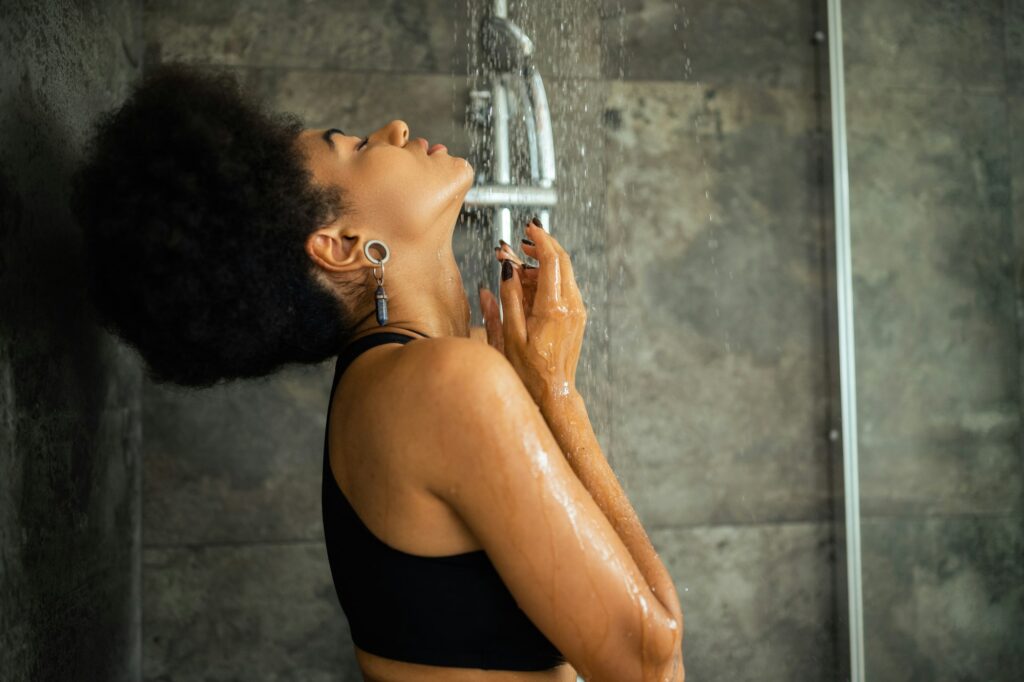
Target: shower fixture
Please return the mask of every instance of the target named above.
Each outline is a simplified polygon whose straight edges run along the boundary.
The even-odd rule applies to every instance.
[[[542,78],[533,63],[534,45],[524,31],[507,17],[507,1],[495,0],[491,14],[482,21],[480,33],[484,57],[489,68],[489,89],[470,91],[470,122],[489,132],[491,153],[477,174],[477,182],[466,194],[464,206],[491,212],[495,243],[500,238],[511,244],[512,212],[516,208],[531,215],[536,214],[548,231],[552,230],[550,211],[557,203],[555,163],[550,111]],[[523,122],[529,158],[529,181],[512,185],[512,159],[510,147],[510,123],[516,117]]]

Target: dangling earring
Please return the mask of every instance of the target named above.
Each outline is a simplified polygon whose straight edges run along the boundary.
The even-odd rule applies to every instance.
[[[390,259],[390,251],[386,244],[378,240],[370,240],[364,246],[364,253],[369,261],[375,265],[379,265],[381,272],[379,278],[374,267],[374,276],[378,284],[375,295],[376,309],[376,317],[379,325],[386,325],[388,321],[388,310],[387,303],[388,297],[383,287],[384,277],[384,264]],[[378,259],[370,252],[370,246],[377,245],[383,250],[384,254],[382,258]]]

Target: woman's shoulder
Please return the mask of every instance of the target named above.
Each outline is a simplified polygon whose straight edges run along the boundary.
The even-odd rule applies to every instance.
[[[516,377],[515,370],[502,353],[485,342],[468,337],[447,336],[419,339],[406,345],[396,356],[394,364],[394,377],[407,386],[416,386],[428,390],[435,390],[440,386],[447,387],[460,382],[476,385],[485,380]]]
[[[456,465],[458,448],[452,449],[453,435],[464,445],[477,440],[487,432],[487,425],[510,418],[516,405],[533,405],[518,375],[503,353],[484,342],[466,337],[421,338],[394,349],[390,358],[381,357],[377,368],[370,368],[370,372],[381,371],[370,401],[370,413],[387,411],[390,427],[379,435],[379,451],[401,459],[407,475],[430,488],[437,484],[439,450],[444,452],[445,463]]]
[[[483,400],[505,381],[520,381],[515,370],[501,351],[483,341],[461,336],[445,336],[419,340],[405,344],[395,351],[382,386],[393,406],[406,409],[407,414],[433,415],[431,408],[452,408],[467,400]]]

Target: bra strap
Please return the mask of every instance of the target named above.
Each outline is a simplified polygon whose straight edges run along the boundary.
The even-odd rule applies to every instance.
[[[430,337],[417,337],[395,332],[383,331],[369,334],[349,343],[340,353],[337,360],[331,391],[332,396],[342,374],[358,355],[375,346],[396,342],[404,344],[417,339]]]

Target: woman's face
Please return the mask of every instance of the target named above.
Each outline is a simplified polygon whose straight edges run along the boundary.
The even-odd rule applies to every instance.
[[[340,186],[352,213],[344,217],[365,234],[391,242],[415,241],[427,234],[440,235],[447,231],[449,239],[466,194],[473,183],[474,169],[464,158],[450,156],[444,148],[429,154],[423,138],[410,139],[408,126],[402,120],[395,120],[365,136],[346,134],[336,129],[307,129],[300,134],[298,141],[306,155],[307,163],[318,183],[325,186]]]

